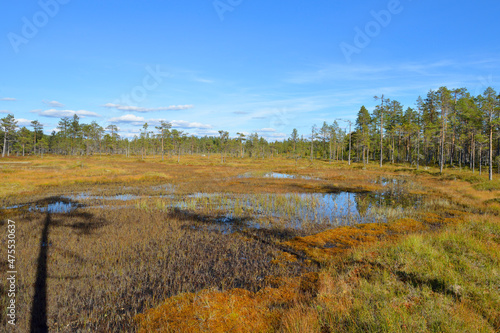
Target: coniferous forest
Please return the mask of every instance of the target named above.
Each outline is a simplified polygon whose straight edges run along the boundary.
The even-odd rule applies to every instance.
[[[256,133],[246,135],[241,133],[231,136],[227,131],[219,130],[219,135],[198,137],[174,127],[166,120],[156,124],[144,123],[139,136],[131,138],[121,137],[117,124],[110,124],[105,127],[94,121],[88,124],[82,122],[78,116],[60,118],[56,131],[45,135],[42,123],[35,119],[29,127],[18,127],[14,114],[10,114],[1,119],[2,157],[12,155],[42,154],[78,155],[114,154],[142,156],[159,155],[175,156],[179,161],[184,154],[220,154],[223,162],[226,156],[239,157],[268,158],[274,156],[330,160],[351,160],[358,163],[406,163],[416,166],[439,166],[441,170],[446,167],[457,168],[465,167],[480,172],[487,170],[491,177],[495,170],[500,173],[500,95],[490,86],[482,94],[474,96],[466,88],[452,89],[442,87],[436,90],[430,90],[424,98],[420,96],[412,106],[405,106],[396,100],[384,95],[374,97],[378,104],[371,114],[365,106],[361,106],[354,120],[336,119],[317,124],[311,124],[311,129],[306,133],[299,133],[295,128],[286,140],[270,142]]]

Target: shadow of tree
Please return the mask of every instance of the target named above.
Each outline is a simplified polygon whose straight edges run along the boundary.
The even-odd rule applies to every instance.
[[[49,212],[47,213],[44,222],[40,244],[40,249],[37,264],[36,280],[34,288],[35,288],[31,311],[30,332],[34,333],[39,332],[48,332],[47,319],[47,288],[46,284],[47,276],[47,267],[48,245],[48,237],[50,222],[51,221]]]
[[[230,233],[239,233],[249,238],[253,239],[266,245],[291,254],[302,260],[308,260],[314,264],[317,265],[321,264],[314,259],[307,256],[300,252],[296,251],[289,247],[281,244],[281,241],[292,239],[298,235],[295,230],[276,228],[255,228],[249,227],[246,223],[254,219],[250,216],[230,219],[226,218],[221,220],[221,216],[216,216],[201,214],[186,210],[176,208],[167,214],[170,217],[178,219],[184,222],[199,223],[209,226],[214,225],[228,224],[232,225],[228,228]],[[187,228],[196,229],[196,224],[189,224],[183,228]]]
[[[30,332],[35,333],[42,332],[48,332],[47,315],[47,288],[48,268],[48,252],[50,247],[49,236],[50,228],[65,227],[71,228],[80,234],[89,235],[108,224],[108,222],[101,218],[95,218],[91,213],[73,211],[67,214],[50,213],[47,208],[45,215],[39,248],[39,253],[37,261],[36,281],[34,287],[34,293],[31,310],[30,327]],[[57,202],[61,202],[74,205],[76,207],[82,207],[79,203],[66,198],[58,197],[48,197],[32,203],[37,207],[44,207]],[[80,263],[84,262],[82,258],[72,252],[68,254],[74,256]],[[76,219],[76,222],[68,223],[63,222],[66,218]],[[81,277],[64,277],[69,280]]]

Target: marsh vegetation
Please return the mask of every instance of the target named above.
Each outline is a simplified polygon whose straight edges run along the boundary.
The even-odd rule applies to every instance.
[[[210,158],[186,157],[181,165],[174,159],[149,158],[144,161],[115,157],[88,157],[79,159],[50,157],[29,159],[27,164],[2,164],[0,170],[4,177],[1,200],[2,228],[6,218],[16,220],[17,230],[19,282],[18,286],[19,330],[45,326],[53,332],[107,332],[111,331],[220,332],[325,332],[404,331],[427,332],[496,331],[500,329],[500,277],[499,273],[500,249],[499,203],[500,185],[466,171],[413,170],[404,165],[370,166],[324,161],[308,161],[278,158],[258,161],[239,158],[220,164],[217,156]],[[1,292],[2,309],[8,299],[3,286]],[[39,301],[42,293],[47,303]]]

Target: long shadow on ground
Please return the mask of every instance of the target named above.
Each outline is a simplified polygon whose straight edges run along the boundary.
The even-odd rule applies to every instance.
[[[84,234],[90,234],[95,230],[104,226],[108,222],[100,220],[93,222],[93,214],[85,213],[71,212],[71,216],[83,219],[83,222],[79,222],[67,225],[53,220],[50,213],[48,211],[44,220],[42,233],[40,241],[40,248],[37,263],[36,279],[34,287],[34,295],[31,308],[30,329],[30,333],[41,333],[48,332],[47,316],[47,286],[48,268],[47,264],[49,244],[49,229],[51,226],[56,227],[69,227],[72,229]],[[57,198],[47,198],[39,201],[38,204],[46,204],[52,201],[61,199]]]

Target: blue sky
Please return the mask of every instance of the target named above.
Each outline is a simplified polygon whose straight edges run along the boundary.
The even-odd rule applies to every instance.
[[[145,122],[153,126],[161,119],[171,121],[176,128],[196,135],[215,134],[222,128],[235,137],[236,132],[257,132],[270,140],[287,138],[294,127],[307,136],[313,124],[331,123],[338,118],[354,120],[362,104],[371,111],[376,103],[372,96],[382,94],[413,108],[418,96],[444,85],[450,88],[466,87],[474,94],[479,94],[489,85],[500,91],[500,1],[437,1],[419,0],[333,1],[329,0],[272,2],[261,0],[150,0],[146,1],[108,0],[44,0],[40,1],[11,1],[2,4],[0,27],[0,114],[13,113],[21,126],[36,118],[43,124],[46,134],[55,129],[61,116],[77,114],[85,124],[95,120],[102,125],[116,124],[124,137],[136,135]]]

